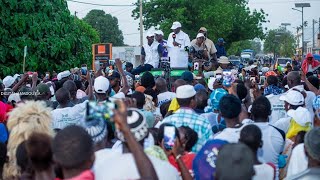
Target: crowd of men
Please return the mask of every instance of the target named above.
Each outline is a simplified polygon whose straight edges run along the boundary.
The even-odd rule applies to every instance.
[[[115,66],[113,70],[103,66],[94,72],[86,68],[74,68],[58,73],[47,73],[42,75],[35,72],[5,77],[0,82],[0,174],[3,179],[38,179],[42,180],[65,179],[75,180],[134,179],[161,179],[165,180],[178,179],[210,179],[225,180],[248,179],[260,180],[287,179],[320,179],[320,101],[319,80],[312,72],[319,63],[309,54],[303,63],[302,71],[294,65],[288,64],[284,72],[266,67],[260,68],[252,62],[242,70],[230,69],[230,60],[224,56],[219,57],[215,51],[208,50],[208,56],[217,57],[218,69],[197,76],[190,71],[185,71],[173,84],[172,88],[168,90],[168,81],[161,77],[154,77],[147,69],[138,82],[134,78],[135,71],[143,71],[147,64],[153,67],[157,65],[147,53],[153,51],[170,55],[170,47],[165,51],[153,41],[151,33],[148,39],[151,45],[144,46],[142,52],[145,65],[134,69],[131,63],[123,64],[120,59],[115,59]],[[175,22],[172,27],[173,31],[166,43],[180,53],[176,58],[184,58],[189,55],[184,51],[187,35],[180,30],[181,24]],[[208,47],[215,49],[213,43],[206,41]],[[198,48],[200,44],[197,38],[194,48]],[[156,38],[158,41],[161,32],[157,32]],[[204,28],[199,30],[205,32]]]

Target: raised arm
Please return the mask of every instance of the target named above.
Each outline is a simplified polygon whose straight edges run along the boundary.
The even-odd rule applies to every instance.
[[[301,73],[301,77],[302,81],[304,81],[309,89],[309,90],[313,92],[317,95],[319,95],[320,93],[320,91],[310,83],[306,77],[306,76],[302,71]]]
[[[125,104],[124,101],[117,101],[118,108],[115,112],[114,120],[117,128],[122,132],[127,143],[128,147],[133,155],[138,171],[140,175],[140,179],[153,179],[157,180],[159,178],[158,177],[152,163],[151,162],[147,155],[144,153],[143,148],[135,139],[132,133],[131,134],[130,128],[127,123],[127,109]]]
[[[119,73],[121,77],[121,80],[123,84],[123,86],[120,91],[120,92],[124,92],[122,93],[127,94],[129,92],[130,88],[130,86],[128,84],[126,76],[122,67],[122,63],[118,57],[116,60],[115,58],[115,63]]]

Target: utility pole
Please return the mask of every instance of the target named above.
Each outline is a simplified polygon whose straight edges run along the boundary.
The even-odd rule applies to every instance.
[[[74,14],[75,18],[77,18],[77,13],[79,12],[75,11]]]
[[[313,41],[312,48],[313,49],[316,47],[315,46],[315,25],[317,22],[317,21],[313,19],[313,39],[312,43]],[[314,51],[312,49],[312,52]]]
[[[143,1],[142,3],[143,0],[140,0],[140,45],[142,48],[143,44],[143,18],[142,20],[143,14],[141,13],[143,13],[142,9],[142,5]]]

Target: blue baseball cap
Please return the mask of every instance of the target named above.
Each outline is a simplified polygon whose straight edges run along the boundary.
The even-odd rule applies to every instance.
[[[198,84],[195,85],[194,88],[196,92],[197,92],[202,89],[205,90],[206,90],[205,86],[203,86],[203,85],[198,83]]]
[[[225,42],[223,38],[218,38],[218,42],[222,43],[226,43]]]

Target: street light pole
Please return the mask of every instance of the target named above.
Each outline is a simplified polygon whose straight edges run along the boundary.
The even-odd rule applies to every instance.
[[[304,37],[304,13],[303,9],[304,9],[302,6],[302,56],[303,58],[305,48]]]
[[[295,3],[295,7],[297,8],[301,8],[301,10],[300,10],[293,8],[291,9],[298,11],[302,13],[302,59],[303,57],[305,48],[304,37],[304,7],[311,7],[310,3]]]
[[[139,4],[140,3],[139,7],[140,5],[140,45],[142,48],[143,44],[143,18],[141,17],[143,17],[142,13],[143,13],[142,9],[142,5],[143,1],[142,3],[143,0],[140,0]]]

